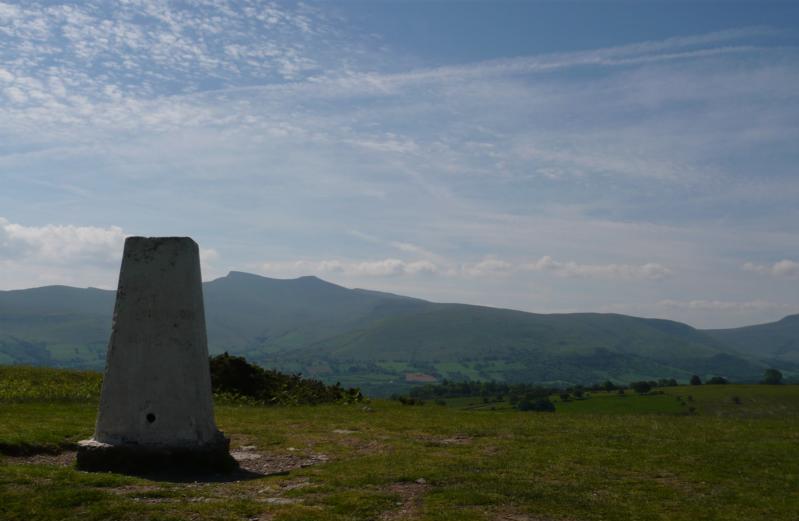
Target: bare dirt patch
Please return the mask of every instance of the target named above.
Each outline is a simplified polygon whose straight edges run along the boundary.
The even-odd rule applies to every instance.
[[[311,466],[329,461],[329,457],[324,454],[314,453],[307,455],[300,455],[292,453],[284,453],[280,452],[268,453],[257,452],[252,446],[246,446],[237,451],[232,451],[231,454],[239,464],[241,470],[262,475],[262,476],[285,475],[294,470]]]
[[[405,374],[405,380],[408,382],[429,383],[433,383],[437,382],[437,378],[435,376],[423,373],[411,372]]]
[[[397,504],[397,508],[383,513],[379,519],[382,521],[390,521],[412,519],[419,516],[422,511],[424,493],[429,487],[426,482],[405,482],[392,484],[388,488],[389,492],[399,495],[400,498]]]
[[[552,521],[552,520],[539,517],[536,517],[523,514],[500,514],[498,517],[492,518],[496,521]]]
[[[132,495],[132,496],[145,494],[157,491],[161,489],[161,487],[156,485],[140,485],[129,485],[113,487],[108,489],[111,493],[121,495]]]
[[[343,429],[336,429],[331,432],[338,434],[334,440],[337,446],[345,447],[354,454],[360,455],[373,454],[378,453],[386,449],[385,436],[381,439],[377,439],[368,434],[358,431]]]
[[[418,439],[428,445],[435,446],[444,446],[467,445],[473,441],[473,437],[463,434],[458,434],[448,437],[422,436],[418,438]]]
[[[24,464],[47,465],[58,466],[63,467],[74,466],[76,459],[76,451],[64,451],[64,452],[53,454],[38,454],[27,456],[11,456],[7,457],[9,462],[16,464]]]
[[[504,509],[493,513],[490,519],[493,521],[560,521],[561,517],[556,520],[552,518],[528,514],[506,509]],[[570,521],[571,517],[567,520],[561,520],[564,521]]]

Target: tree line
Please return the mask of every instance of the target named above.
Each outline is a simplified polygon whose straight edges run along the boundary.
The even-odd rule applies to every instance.
[[[658,388],[680,386],[676,378],[663,378],[656,380],[644,380],[621,384],[607,380],[587,386],[577,385],[564,388],[543,386],[538,384],[508,383],[492,381],[456,381],[444,379],[441,383],[424,385],[413,388],[407,396],[392,396],[404,404],[411,405],[422,404],[426,400],[440,401],[451,398],[481,398],[487,403],[493,401],[500,402],[507,399],[514,407],[521,410],[554,411],[555,407],[548,397],[556,395],[563,401],[586,399],[586,392],[616,392],[623,395],[628,389],[638,394],[647,394]],[[711,376],[704,383],[699,375],[693,375],[689,381],[689,385],[722,385],[730,383],[727,378],[720,376]],[[761,383],[773,385],[782,384],[783,374],[775,369],[766,369]]]

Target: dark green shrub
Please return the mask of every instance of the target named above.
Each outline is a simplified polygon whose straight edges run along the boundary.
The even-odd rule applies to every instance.
[[[634,382],[630,383],[630,388],[634,390],[637,394],[645,394],[649,392],[653,387],[651,382],[645,381]]]
[[[764,375],[763,384],[778,385],[782,383],[783,377],[782,373],[776,369],[770,368],[765,371]]]
[[[289,375],[248,363],[243,357],[233,356],[225,353],[220,355],[210,357],[209,361],[213,393],[220,399],[224,400],[269,405],[314,404],[338,402],[355,402],[360,401],[364,398],[357,388],[343,389],[339,383],[329,385],[317,380],[302,378],[299,374]]]
[[[517,409],[521,411],[546,412],[555,412],[555,405],[547,398],[537,398],[539,399],[531,400],[525,399],[519,402]]]
[[[609,392],[617,389],[617,386],[612,382],[608,380],[607,380],[601,384],[601,388],[604,390]]]

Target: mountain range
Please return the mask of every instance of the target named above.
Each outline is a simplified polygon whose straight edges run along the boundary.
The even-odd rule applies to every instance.
[[[275,279],[235,271],[203,285],[210,353],[230,352],[266,366],[360,387],[375,394],[399,391],[414,383],[451,379],[476,379],[561,385],[591,383],[608,379],[621,382],[644,379],[673,378],[684,381],[694,374],[706,377],[717,374],[736,381],[758,381],[766,368],[775,367],[790,377],[799,376],[799,315],[788,316],[778,322],[732,329],[700,330],[679,322],[614,314],[585,313],[540,314],[472,305],[439,303],[363,289],[348,289],[311,276],[287,280]],[[0,291],[0,363],[89,368],[103,368],[116,292],[108,290],[50,286],[24,290]]]

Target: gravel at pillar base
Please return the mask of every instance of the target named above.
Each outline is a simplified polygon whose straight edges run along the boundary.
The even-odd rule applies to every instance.
[[[229,441],[217,428],[214,420],[198,245],[189,237],[129,237],[125,243],[97,422],[93,439],[78,443],[78,467],[87,470],[157,470],[161,467],[185,467],[194,470],[230,470],[237,465],[229,453]]]

